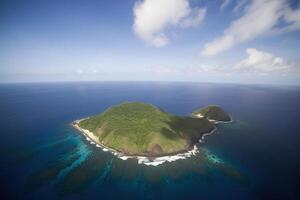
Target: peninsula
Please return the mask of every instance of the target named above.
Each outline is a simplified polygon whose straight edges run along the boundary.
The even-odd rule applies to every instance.
[[[210,105],[204,108],[199,109],[193,112],[192,115],[198,117],[203,117],[209,120],[209,121],[216,122],[230,122],[231,120],[230,116],[220,107],[215,105]]]
[[[189,116],[177,116],[166,112],[150,104],[135,102],[131,102],[113,106],[109,108],[101,114],[73,122],[73,125],[87,136],[93,142],[106,148],[130,156],[158,157],[177,154],[186,152],[194,148],[195,144],[199,142],[203,135],[212,132],[215,128],[214,121],[230,121],[229,115],[220,108],[215,106],[211,106],[194,112]]]

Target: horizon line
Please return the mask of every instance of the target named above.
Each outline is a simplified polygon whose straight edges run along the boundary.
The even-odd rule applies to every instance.
[[[149,82],[150,83],[179,83],[208,84],[219,84],[234,85],[238,85],[267,86],[289,86],[293,87],[294,86],[299,87],[300,85],[300,84],[278,83],[251,83],[231,82],[218,82],[210,81],[212,82],[206,81],[187,81],[183,80],[183,81],[178,80],[174,81],[160,80],[80,80],[68,81],[58,80],[56,81],[14,81],[0,82],[0,85],[4,85],[25,84],[73,84],[71,83],[76,84],[84,83],[82,84],[89,83],[117,83],[119,82],[136,83],[140,82],[145,83]]]

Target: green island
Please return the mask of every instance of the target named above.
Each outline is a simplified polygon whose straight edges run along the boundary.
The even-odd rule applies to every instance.
[[[113,106],[109,108],[101,114],[73,122],[73,125],[83,132],[96,143],[127,155],[136,156],[156,157],[181,153],[191,150],[197,142],[201,139],[203,134],[209,133],[216,128],[211,119],[224,121],[225,120],[230,121],[230,117],[221,109],[211,109],[211,106],[194,112],[189,116],[177,116],[166,112],[161,109],[149,104],[137,102],[131,102]],[[201,113],[201,117],[197,116]]]
[[[231,120],[230,116],[220,107],[215,105],[210,105],[204,108],[200,109],[199,109],[193,112],[192,115],[200,117],[202,117],[206,118],[211,121],[228,122],[232,121]]]

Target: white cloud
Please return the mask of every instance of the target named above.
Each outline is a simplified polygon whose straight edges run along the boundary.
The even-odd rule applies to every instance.
[[[236,64],[233,69],[238,72],[244,72],[262,74],[274,74],[272,73],[285,74],[290,73],[295,71],[295,69],[292,65],[285,62],[281,57],[277,57],[268,52],[260,51],[256,49],[252,48],[248,48],[246,51],[248,55],[248,57]]]
[[[201,23],[205,17],[206,12],[206,8],[191,8],[188,0],[143,0],[136,3],[133,10],[134,14],[134,21],[133,28],[135,32],[140,38],[149,43],[157,47],[162,47],[168,44],[169,40],[165,33],[164,34],[165,29],[171,26],[177,26],[185,28],[188,27],[195,26]]]
[[[201,53],[202,55],[207,56],[211,56],[219,53],[229,49],[236,45],[270,33],[275,32],[279,33],[292,31],[300,29],[300,9],[294,10],[290,8],[287,0],[252,0],[252,2],[246,7],[245,14],[236,20],[232,22],[228,28],[224,32],[223,36],[216,39],[209,43],[205,44],[204,48]],[[276,26],[282,18],[286,24],[281,26],[281,28],[276,28]]]

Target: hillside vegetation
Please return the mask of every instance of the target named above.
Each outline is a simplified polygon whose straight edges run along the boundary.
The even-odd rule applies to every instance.
[[[231,121],[231,119],[229,115],[220,107],[215,105],[210,105],[206,107],[195,111],[192,113],[194,116],[201,115],[205,118],[210,119],[208,120],[213,120],[226,122],[227,121]]]
[[[99,115],[94,116],[80,122],[79,126],[92,132],[99,137],[100,142],[107,146],[130,155],[150,155],[155,156],[174,153],[188,150],[200,139],[201,135],[214,129],[214,125],[205,118],[199,119],[200,118],[174,116],[150,104],[135,102],[132,103],[125,103],[111,107]]]

